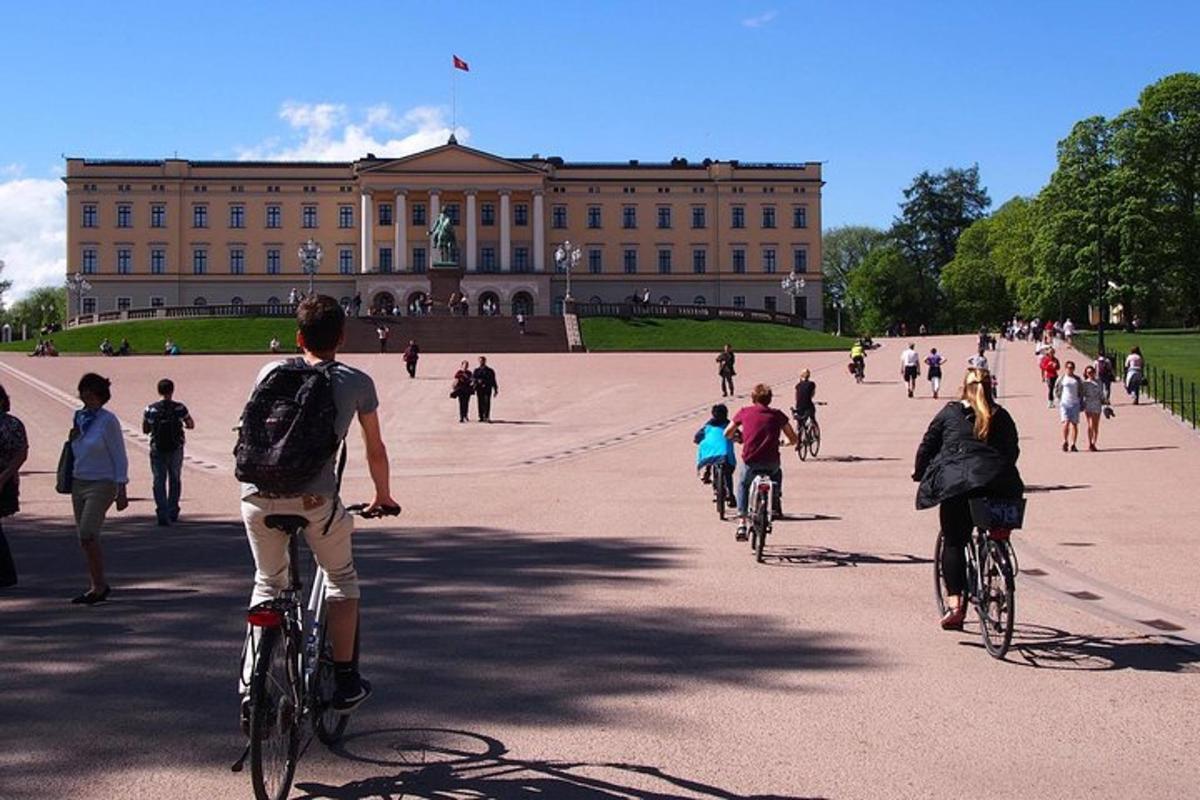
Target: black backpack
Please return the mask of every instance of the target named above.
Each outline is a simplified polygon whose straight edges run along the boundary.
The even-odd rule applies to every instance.
[[[239,481],[253,484],[261,491],[280,494],[297,493],[318,474],[337,452],[340,441],[335,429],[336,409],[330,372],[334,361],[315,368],[298,358],[277,366],[257,385],[243,411],[235,450],[235,475]]]
[[[156,403],[156,408],[151,420],[151,440],[154,451],[160,453],[167,453],[174,452],[184,445],[184,430],[183,423],[179,415],[179,404],[166,400]]]

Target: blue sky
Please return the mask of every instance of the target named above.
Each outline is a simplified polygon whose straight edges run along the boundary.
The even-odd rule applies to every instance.
[[[458,75],[458,123],[468,144],[500,155],[560,155],[569,160],[667,159],[673,156],[826,162],[825,224],[889,224],[903,188],[919,170],[977,163],[995,202],[1037,191],[1053,169],[1055,144],[1078,118],[1113,114],[1133,105],[1141,88],[1166,74],[1200,69],[1200,4],[1087,2],[1000,3],[584,2],[261,2],[156,3],[115,1],[110,3],[5,3],[6,44],[0,53],[0,254],[19,290],[63,271],[49,262],[60,232],[45,221],[64,154],[97,157],[354,157],[363,146],[391,155],[442,140],[450,122],[451,53],[468,60],[472,72]]]

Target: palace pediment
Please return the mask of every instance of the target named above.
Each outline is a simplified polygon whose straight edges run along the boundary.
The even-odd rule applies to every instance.
[[[361,160],[355,163],[356,172],[361,176],[381,177],[388,176],[413,176],[434,175],[445,178],[455,175],[470,176],[504,176],[530,178],[540,178],[546,174],[543,170],[529,164],[514,161],[454,143],[451,143],[396,159],[377,158]]]

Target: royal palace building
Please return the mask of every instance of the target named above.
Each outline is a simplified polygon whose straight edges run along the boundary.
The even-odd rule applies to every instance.
[[[309,281],[297,251],[309,238],[321,245],[323,256],[314,278],[317,291],[347,300],[359,294],[365,309],[409,310],[433,290],[435,303],[444,303],[430,283],[436,255],[428,232],[443,210],[455,224],[461,287],[474,313],[550,314],[561,311],[568,285],[565,265],[557,264],[554,252],[568,239],[581,253],[570,274],[571,297],[578,302],[621,302],[649,290],[652,302],[793,310],[815,327],[821,326],[821,166],[813,162],[789,164],[675,159],[668,163],[571,163],[555,157],[502,158],[451,142],[446,145],[393,160],[369,154],[354,162],[291,162],[67,159],[67,271],[83,273],[90,285],[80,299],[84,313],[159,306],[286,303],[293,288],[304,291]],[[796,298],[783,291],[780,280],[793,271],[806,279]]]

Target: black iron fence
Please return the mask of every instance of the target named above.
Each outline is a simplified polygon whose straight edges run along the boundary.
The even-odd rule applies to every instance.
[[[1139,393],[1144,397],[1148,396],[1151,401],[1161,406],[1182,421],[1190,424],[1195,431],[1200,423],[1200,415],[1197,404],[1197,384],[1155,365],[1143,357],[1143,378]],[[1127,378],[1124,366],[1127,353],[1109,350],[1107,356],[1112,360],[1114,372],[1119,382],[1123,382]]]
[[[727,320],[770,323],[804,327],[807,321],[805,317],[776,311],[718,306],[645,304],[627,302],[617,303],[569,302],[566,310],[581,317],[658,318],[678,318],[702,320]]]

